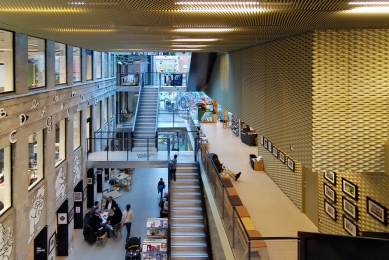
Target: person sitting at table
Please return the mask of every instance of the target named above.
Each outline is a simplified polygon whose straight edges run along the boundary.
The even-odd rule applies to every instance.
[[[90,218],[92,218],[92,217],[95,213],[96,210],[99,209],[99,201],[95,201],[94,206],[91,208],[90,213]]]
[[[93,231],[93,232],[97,232],[101,226],[103,219],[101,217],[100,211],[97,209],[96,209],[94,214],[92,215],[90,219],[89,224]]]
[[[115,200],[114,200],[112,196],[109,196],[108,201],[106,203],[105,211],[109,211],[110,209],[117,208],[118,206],[118,205]]]
[[[110,212],[109,217],[107,219],[108,223],[112,226],[116,226],[115,225],[121,222],[122,216],[122,212],[119,206],[117,207],[113,207],[111,211]]]

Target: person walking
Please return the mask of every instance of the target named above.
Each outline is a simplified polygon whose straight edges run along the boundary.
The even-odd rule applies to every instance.
[[[177,154],[175,154],[173,159],[171,161],[170,172],[170,176],[171,180],[177,181],[176,180],[176,172],[177,158]]]
[[[160,196],[161,200],[162,199],[163,193],[163,191],[166,186],[163,180],[163,178],[160,178],[160,182],[159,180],[157,187],[158,191],[158,193],[162,194]]]
[[[131,209],[130,211],[131,205],[129,204],[126,205],[126,209],[123,213],[122,218],[123,227],[125,224],[127,231],[127,235],[126,239],[130,237],[131,226],[134,215],[132,211]]]

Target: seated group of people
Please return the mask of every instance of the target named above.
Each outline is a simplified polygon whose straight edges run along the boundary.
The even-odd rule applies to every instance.
[[[209,155],[211,159],[214,163],[219,174],[223,176],[227,176],[227,175],[231,178],[235,180],[238,180],[241,174],[241,172],[236,173],[231,170],[227,167],[223,165],[224,164],[219,161],[218,155],[213,153],[209,153]]]
[[[110,238],[111,232],[115,235],[113,227],[118,224],[122,225],[121,224],[122,216],[122,212],[120,208],[116,202],[112,197],[109,197],[106,203],[106,208],[101,212],[99,208],[99,203],[100,202],[96,201],[90,211],[85,215],[84,222],[84,237],[89,243],[93,244],[98,236],[104,235],[105,232],[108,232],[108,236]]]

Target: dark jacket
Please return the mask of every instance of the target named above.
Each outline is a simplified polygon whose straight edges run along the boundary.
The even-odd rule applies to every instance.
[[[118,208],[118,205],[115,200],[112,200],[112,202],[111,209],[116,208]],[[105,209],[108,209],[109,202],[107,199]]]
[[[102,221],[102,220],[99,216],[95,215],[93,215],[90,220],[90,223],[89,224],[94,232],[98,232],[96,231],[100,228]]]

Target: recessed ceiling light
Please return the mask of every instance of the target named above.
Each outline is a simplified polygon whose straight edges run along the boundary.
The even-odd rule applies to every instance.
[[[174,31],[181,32],[228,32],[234,30],[231,28],[176,28],[178,29],[174,29]]]
[[[351,2],[348,4],[353,5],[389,5],[389,2]]]
[[[209,46],[207,45],[195,45],[179,44],[173,44],[173,47],[188,48],[199,48]]]
[[[381,6],[377,7],[379,6],[374,7],[370,6],[366,6],[364,7],[360,7],[354,8],[350,10],[348,10],[345,12],[352,13],[389,13],[389,6],[387,7]]]
[[[178,51],[196,51],[201,49],[173,49],[171,50]]]
[[[174,39],[170,41],[179,42],[205,42],[216,41],[219,39],[211,38],[182,38],[178,39]]]
[[[179,5],[258,5],[261,3],[257,2],[199,2],[190,1],[186,2],[177,2],[174,4]]]

